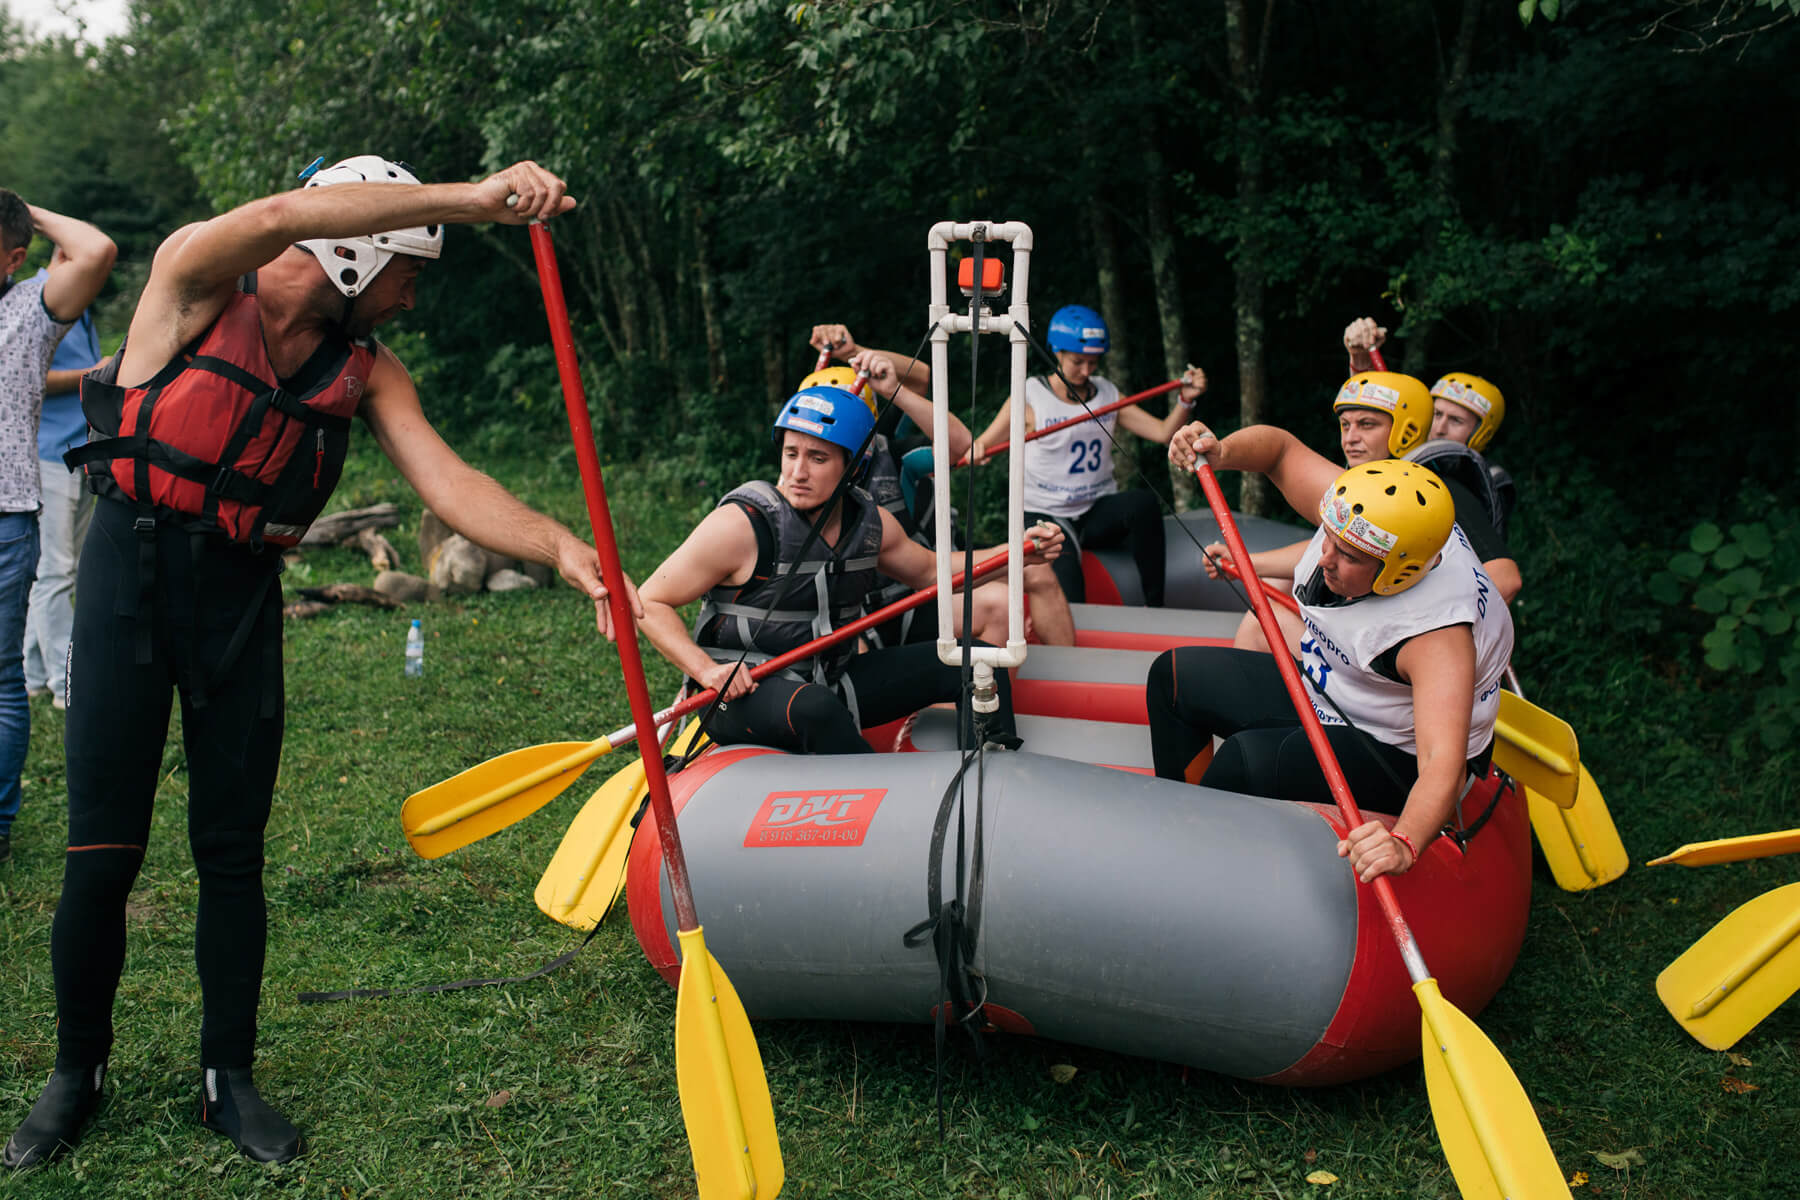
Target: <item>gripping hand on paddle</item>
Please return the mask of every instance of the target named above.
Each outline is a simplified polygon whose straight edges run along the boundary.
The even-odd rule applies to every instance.
[[[1222,564],[1226,566],[1236,566],[1229,550],[1223,543],[1215,542],[1204,547],[1203,556],[1204,567],[1209,578],[1216,579],[1223,577]]]
[[[1349,364],[1352,374],[1375,369],[1372,352],[1384,344],[1389,330],[1378,325],[1373,318],[1365,317],[1352,321],[1345,329],[1343,339],[1345,349],[1349,357]]]
[[[730,701],[748,694],[756,689],[758,683],[752,676],[749,668],[746,664],[732,662],[728,663],[717,663],[695,676],[696,681],[705,689],[718,689],[721,701]]]
[[[820,324],[813,327],[808,343],[815,349],[823,351],[828,350],[837,361],[847,363],[861,351],[847,327],[841,324]]]
[[[1052,522],[1040,521],[1024,530],[1024,537],[1035,541],[1035,549],[1023,559],[1025,565],[1048,564],[1061,554],[1064,542],[1064,534],[1061,527]]]
[[[576,207],[576,200],[566,194],[567,186],[563,179],[527,159],[495,173],[476,185],[477,204],[484,210],[481,216],[471,219],[488,220],[517,225],[548,219]]]
[[[1215,467],[1219,467],[1222,445],[1220,441],[1204,423],[1195,421],[1177,430],[1171,437],[1169,444],[1169,461],[1183,470],[1193,470],[1197,462],[1202,458]]]
[[[1394,836],[1381,822],[1370,820],[1353,830],[1338,843],[1337,852],[1340,857],[1348,857],[1359,880],[1365,883],[1371,882],[1379,875],[1402,875],[1412,868],[1415,859],[1405,842]]]

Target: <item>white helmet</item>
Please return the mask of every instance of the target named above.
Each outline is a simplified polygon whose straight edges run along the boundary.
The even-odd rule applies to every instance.
[[[397,253],[428,259],[439,258],[444,240],[442,226],[435,224],[356,237],[307,239],[295,243],[317,257],[331,283],[347,298],[355,298]],[[418,180],[404,164],[388,161],[376,155],[357,155],[315,172],[303,185],[307,188],[357,182],[420,184]]]

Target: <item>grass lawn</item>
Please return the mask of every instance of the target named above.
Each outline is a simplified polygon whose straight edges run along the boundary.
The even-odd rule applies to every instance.
[[[579,938],[537,912],[530,893],[569,821],[607,766],[516,827],[433,863],[415,858],[399,832],[400,798],[485,758],[532,743],[596,736],[629,720],[615,661],[580,600],[559,590],[457,599],[394,614],[350,608],[288,626],[286,751],[266,846],[271,931],[258,1073],[264,1092],[308,1132],[310,1152],[287,1167],[258,1167],[194,1121],[199,999],[191,960],[195,881],[185,841],[183,755],[171,739],[147,863],[133,894],[109,1098],[78,1150],[58,1167],[0,1179],[0,1196],[681,1196],[693,1193],[671,1053],[675,996],[645,964],[619,911],[569,968],[526,985],[303,1008],[297,992],[527,973]],[[1029,1038],[993,1041],[984,1067],[953,1041],[946,1087],[949,1136],[938,1141],[930,1028],[811,1023],[758,1026],[789,1173],[785,1195],[831,1197],[1453,1197],[1418,1067],[1323,1092],[1279,1090]],[[1800,1003],[1789,1002],[1728,1055],[1701,1049],[1664,1013],[1651,988],[1658,970],[1735,905],[1800,876],[1800,858],[1692,870],[1636,868],[1603,890],[1568,895],[1540,875],[1527,943],[1512,979],[1478,1020],[1526,1086],[1577,1196],[1661,1198],[1800,1196],[1794,1149],[1800,1129]],[[1637,862],[1691,839],[1794,825],[1795,786],[1782,770],[1731,778],[1680,739],[1681,719],[1623,720],[1666,703],[1637,673],[1620,671],[1569,716]],[[14,863],[0,870],[0,1127],[21,1120],[53,1060],[55,1016],[47,950],[64,846],[62,715],[37,705]],[[619,466],[609,476],[629,567],[640,579],[709,503],[666,469]],[[489,439],[462,448],[529,499],[584,529],[571,454]],[[416,570],[417,499],[366,456],[355,461],[339,503],[399,499],[410,517],[393,541]],[[366,561],[335,550],[311,554],[286,582],[368,581]],[[427,631],[426,678],[402,678],[403,632],[414,615]],[[654,661],[653,694],[671,696],[675,678]],[[1304,1182],[1317,1169],[1338,1177],[1330,1186]]]

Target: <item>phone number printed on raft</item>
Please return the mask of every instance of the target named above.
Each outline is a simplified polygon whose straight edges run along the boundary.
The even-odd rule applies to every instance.
[[[837,789],[769,793],[750,825],[743,843],[744,847],[860,846],[887,789]]]

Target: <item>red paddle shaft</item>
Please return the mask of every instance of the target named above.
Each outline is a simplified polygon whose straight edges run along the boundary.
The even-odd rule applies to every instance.
[[[1246,570],[1244,583],[1286,688],[1348,829],[1360,827],[1364,821],[1317,715],[1305,691],[1292,657],[1285,650],[1285,642],[1259,577]],[[1430,976],[1424,960],[1401,911],[1390,880],[1383,874],[1370,883],[1411,977],[1417,983]],[[1196,473],[1235,562],[1248,564],[1249,555],[1210,464],[1201,458],[1196,465]]]
[[[1377,371],[1386,372],[1388,369],[1385,359],[1378,347],[1371,347],[1369,353],[1374,366]]]
[[[1100,407],[1078,416],[1050,424],[1027,434],[1023,440],[1028,442],[1065,428],[1083,423],[1105,414],[1180,388],[1181,380],[1173,380]],[[1004,441],[987,448],[987,454],[991,456],[1007,449],[1011,443]],[[965,455],[954,466],[967,465],[969,458]]]
[[[573,438],[618,648],[622,671],[635,727],[654,732],[656,725],[606,496],[551,234],[545,225],[532,223],[530,233]],[[698,926],[687,869],[660,754],[643,755],[650,800],[665,853],[679,929],[689,932]]]
[[[1281,605],[1296,616],[1300,615],[1299,603],[1291,596],[1278,591],[1272,592],[1263,587],[1264,594],[1270,599]],[[1232,562],[1214,560],[1217,566],[1233,578],[1242,581],[1245,574]],[[1257,582],[1261,585],[1260,576]]]
[[[812,656],[826,648],[882,624],[935,599],[938,589],[933,585],[846,624],[815,640],[760,664],[749,671],[750,678],[759,680]],[[657,727],[685,716],[709,703],[716,695],[716,689],[707,689],[655,714],[654,721]],[[1009,553],[1003,550],[977,564],[975,570],[977,581],[1004,567]],[[640,726],[635,722],[607,736],[607,741],[615,749],[638,739]],[[1021,552],[1029,554],[1036,550],[1035,540],[1025,539]],[[959,571],[952,579],[953,590],[962,584],[965,575]]]

